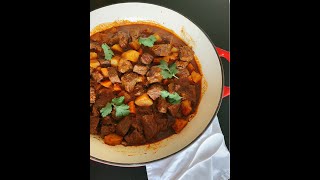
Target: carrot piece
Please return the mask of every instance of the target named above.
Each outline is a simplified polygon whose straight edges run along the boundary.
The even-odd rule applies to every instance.
[[[190,71],[188,72],[191,72],[195,70],[194,66],[190,63],[187,65],[187,69]]]
[[[175,121],[175,122],[172,126],[172,127],[176,133],[182,132],[181,131],[187,124],[189,122],[183,119],[178,119],[178,117]]]
[[[154,58],[153,62],[156,63],[160,63],[161,60],[163,60],[167,62],[167,64],[170,60],[170,56],[166,56],[164,57]]]
[[[113,145],[112,146],[121,144],[121,143],[123,139],[123,137],[116,134],[110,134],[104,137],[104,143],[109,145]]]
[[[141,47],[138,51],[141,56],[143,53],[143,51]]]
[[[92,59],[96,59],[97,57],[97,53],[94,52],[90,52],[90,61]]]
[[[100,62],[97,60],[90,60],[90,67],[95,68],[99,66],[100,66]]]
[[[185,100],[181,102],[181,110],[182,114],[186,116],[190,114],[192,110],[191,103],[191,101],[189,100]]]
[[[198,73],[194,71],[191,73],[192,80],[196,83],[200,81],[202,76]]]
[[[134,113],[135,115],[136,111],[135,105],[134,101],[130,101],[128,104],[130,112],[130,113]]]
[[[101,68],[100,70],[104,77],[108,77],[108,72],[107,68]]]
[[[101,85],[105,87],[110,88],[110,87],[112,84],[113,83],[109,80],[105,80],[105,81],[100,82]]]
[[[114,84],[113,89],[113,91],[121,91],[121,86],[118,84]]]

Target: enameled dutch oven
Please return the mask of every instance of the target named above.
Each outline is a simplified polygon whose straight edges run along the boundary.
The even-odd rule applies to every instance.
[[[163,26],[173,31],[189,45],[193,48],[201,67],[203,75],[202,84],[202,97],[196,115],[179,134],[175,134],[161,141],[151,144],[139,146],[122,146],[124,145],[110,146],[105,144],[102,139],[94,135],[90,135],[90,159],[102,163],[117,166],[132,167],[145,165],[148,163],[168,157],[186,148],[196,140],[206,129],[213,119],[217,112],[223,97],[223,74],[222,65],[219,58],[219,54],[227,58],[228,53],[220,49],[215,47],[206,34],[200,28],[187,18],[180,14],[172,10],[157,5],[142,3],[121,3],[108,6],[95,10],[90,13],[90,35],[103,30],[112,26],[118,25],[122,23],[135,22],[148,22]],[[228,88],[225,88],[225,92],[227,93]]]

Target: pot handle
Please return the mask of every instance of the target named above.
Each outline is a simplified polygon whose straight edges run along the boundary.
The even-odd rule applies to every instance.
[[[225,59],[229,62],[230,62],[230,52],[217,47],[215,47],[216,50],[219,56],[224,58]],[[229,96],[230,94],[230,87],[228,86],[224,86],[223,92],[223,96],[222,96],[223,98]]]

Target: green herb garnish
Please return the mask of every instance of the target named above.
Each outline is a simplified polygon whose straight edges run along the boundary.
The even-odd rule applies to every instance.
[[[161,95],[163,98],[167,98],[168,96],[168,102],[172,104],[179,104],[181,102],[181,98],[183,98],[177,93],[176,92],[172,94],[167,91],[163,90],[161,91]]]
[[[176,63],[173,63],[169,68],[167,62],[163,60],[161,60],[160,63],[161,64],[157,66],[160,67],[162,69],[161,74],[162,75],[164,79],[166,79],[174,77],[178,79],[179,79],[175,74],[179,73],[178,72],[178,70],[176,68]]]
[[[105,56],[105,58],[106,60],[110,60],[114,54],[113,52],[110,48],[105,42],[104,44],[101,45],[103,46],[101,46],[104,52]]]
[[[113,98],[111,103],[107,103],[105,107],[103,107],[100,111],[102,117],[105,117],[112,113],[112,106],[114,107],[116,111],[116,115],[117,117],[121,117],[126,116],[130,114],[129,106],[125,104],[123,104],[124,100],[124,96],[120,96],[122,97],[114,98]]]
[[[149,47],[153,47],[154,41],[155,43],[157,39],[156,38],[154,35],[151,35],[147,38],[142,38],[140,37],[138,41],[139,41],[139,43],[144,45],[145,46]]]

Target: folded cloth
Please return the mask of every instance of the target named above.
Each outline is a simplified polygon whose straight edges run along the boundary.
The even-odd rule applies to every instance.
[[[149,180],[191,180],[195,179],[202,180],[225,180],[230,179],[230,154],[225,144],[224,137],[221,131],[218,119],[216,116],[205,132],[192,144],[187,148],[176,154],[169,157],[146,165],[147,175]]]

